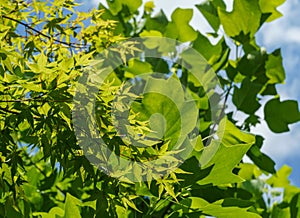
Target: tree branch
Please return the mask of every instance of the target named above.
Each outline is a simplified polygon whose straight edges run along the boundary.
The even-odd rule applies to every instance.
[[[74,43],[69,43],[53,38],[50,36],[49,36],[34,28],[29,25],[28,24],[18,20],[7,16],[6,15],[2,15],[2,17],[10,20],[22,25],[27,28],[51,40],[52,39],[56,42],[62,44],[63,44],[69,47],[78,48],[83,48],[88,46],[80,44]]]
[[[72,102],[72,100],[70,99],[55,100],[37,99],[33,98],[29,98],[27,99],[20,99],[4,100],[0,100],[0,103],[8,103],[23,102]]]
[[[219,123],[223,117],[224,114],[225,116],[225,111],[228,98],[230,94],[230,92],[233,86],[232,87],[232,83],[231,82],[230,86],[227,91],[225,97],[221,111],[219,116],[217,120],[214,124],[211,130],[212,130],[212,134],[211,134],[208,136],[202,139],[202,141],[207,140],[205,139],[210,139],[206,144],[207,145],[209,145],[211,140],[211,139],[214,135],[214,134],[218,131],[214,130]]]

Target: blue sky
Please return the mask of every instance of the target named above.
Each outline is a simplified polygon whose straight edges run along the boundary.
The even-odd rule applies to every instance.
[[[269,52],[279,47],[282,49],[283,59],[283,63],[287,74],[286,83],[278,86],[279,92],[281,95],[281,99],[297,99],[300,103],[300,25],[300,2],[297,0],[287,0],[279,9],[284,16],[274,22],[269,24],[262,28],[261,32],[258,35],[259,44],[267,48]],[[266,139],[265,143],[264,150],[267,153],[275,160],[278,165],[277,168],[284,164],[289,165],[293,167],[293,172],[291,178],[294,184],[300,185],[300,138],[300,123],[298,123],[290,126],[291,131],[289,133],[279,134],[273,134],[267,129],[265,123],[256,129],[257,132],[262,132]]]
[[[283,56],[283,63],[287,74],[286,83],[278,86],[279,92],[282,100],[293,99],[300,101],[300,17],[300,2],[297,0],[287,0],[284,4],[277,9],[284,15],[281,18],[271,23],[265,24],[264,26],[257,35],[257,38],[259,45],[265,47],[269,53],[277,48],[281,48]],[[300,170],[298,166],[300,166],[300,123],[290,125],[290,132],[281,134],[273,134],[268,128],[265,122],[262,122],[262,124],[256,127],[253,132],[264,136],[265,140],[263,151],[273,158],[276,163],[276,168],[279,169],[282,165],[286,164],[292,167],[293,171],[291,177],[292,182],[300,187]],[[156,10],[162,8],[169,17],[174,9],[178,7],[185,8],[195,8],[194,5],[203,2],[203,0],[153,0],[156,6]],[[198,11],[194,9],[194,15],[190,25],[192,25],[203,33],[211,31],[209,26]],[[106,5],[105,0],[93,0],[92,4],[88,3],[83,3],[83,8],[89,9],[101,2]],[[227,4],[227,10],[231,10],[233,0],[225,0]],[[263,117],[263,113],[261,109],[258,113]]]

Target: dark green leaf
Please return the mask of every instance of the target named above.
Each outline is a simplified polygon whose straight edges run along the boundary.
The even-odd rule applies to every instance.
[[[263,142],[263,138],[260,136],[256,136],[256,142],[250,149],[247,153],[247,155],[253,162],[255,164],[261,169],[265,171],[273,174],[276,172],[275,167],[275,162],[269,157],[265,154],[261,152],[260,148],[262,147]]]
[[[253,114],[259,109],[260,105],[257,98],[257,94],[258,94],[262,87],[261,85],[253,82],[251,82],[249,78],[245,78],[242,83],[240,88],[236,87],[235,86],[232,100],[238,109],[248,114]]]
[[[265,106],[264,111],[265,119],[269,127],[272,131],[276,133],[280,133],[289,131],[288,125],[299,121],[300,119],[300,115],[297,101],[289,100],[284,101],[282,102],[277,98],[276,98],[267,102]]]
[[[196,6],[199,11],[200,9],[200,11],[209,23],[216,33],[218,31],[220,24],[220,20],[218,14],[218,8],[224,9],[225,11],[226,7],[226,6],[223,0],[209,0],[205,2]]]

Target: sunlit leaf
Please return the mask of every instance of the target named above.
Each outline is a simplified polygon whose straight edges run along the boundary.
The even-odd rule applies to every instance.
[[[241,0],[237,1],[234,1],[233,10],[232,12],[227,12],[223,9],[222,8],[218,8],[218,12],[220,19],[221,23],[223,26],[226,34],[231,37],[237,37],[241,34],[245,35],[250,34],[250,36],[254,36],[260,25],[261,10],[260,9],[257,0]]]
[[[259,0],[259,4],[262,12],[265,13],[271,13],[271,15],[266,21],[266,22],[270,22],[281,17],[282,15],[276,8],[285,2],[285,0],[275,0],[271,1],[265,0]]]
[[[275,50],[272,54],[268,56],[268,59],[266,63],[266,74],[269,79],[269,83],[274,84],[283,83],[285,79],[285,72],[282,64],[282,60],[281,51],[279,50]]]
[[[197,36],[197,32],[189,25],[189,23],[193,15],[193,10],[191,9],[183,9],[177,8],[172,14],[171,16],[172,20],[168,25],[166,29],[165,36],[168,37],[172,38],[177,39],[182,42],[191,41],[195,40]]]
[[[211,183],[215,185],[225,184],[230,183],[237,182],[241,182],[242,178],[232,173],[233,168],[238,164],[244,155],[255,142],[255,136],[242,132],[229,121],[224,119],[220,125],[221,127],[218,132],[221,142],[213,141],[209,146],[204,149],[200,158],[200,164],[201,168],[205,168],[210,166],[214,166],[208,176],[198,182],[198,184],[207,184]]]

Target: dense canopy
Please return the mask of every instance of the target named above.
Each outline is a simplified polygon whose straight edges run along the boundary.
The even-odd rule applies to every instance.
[[[292,169],[286,165],[276,172],[274,161],[260,150],[265,142],[263,136],[251,134],[252,129],[263,120],[274,133],[289,132],[289,125],[300,121],[300,115],[297,101],[281,99],[275,85],[284,83],[286,77],[280,48],[270,53],[258,44],[255,37],[262,25],[266,25],[282,15],[275,9],[285,1],[253,0],[234,0],[232,11],[227,11],[224,0],[212,0],[196,5],[197,11],[201,13],[211,27],[211,33],[201,33],[189,24],[195,10],[178,8],[173,11],[169,20],[163,10],[153,14],[155,7],[153,3],[140,0],[121,0],[107,1],[108,8],[102,5],[88,12],[80,12],[79,4],[72,0],[37,1],[2,0],[0,8],[0,170],[0,217],[9,217],[191,217],[300,217],[300,188],[291,185],[288,179]],[[243,156],[248,156],[253,163],[243,163]],[[237,110],[243,114],[243,118],[235,117]],[[263,109],[264,117],[259,116],[258,109]]]

